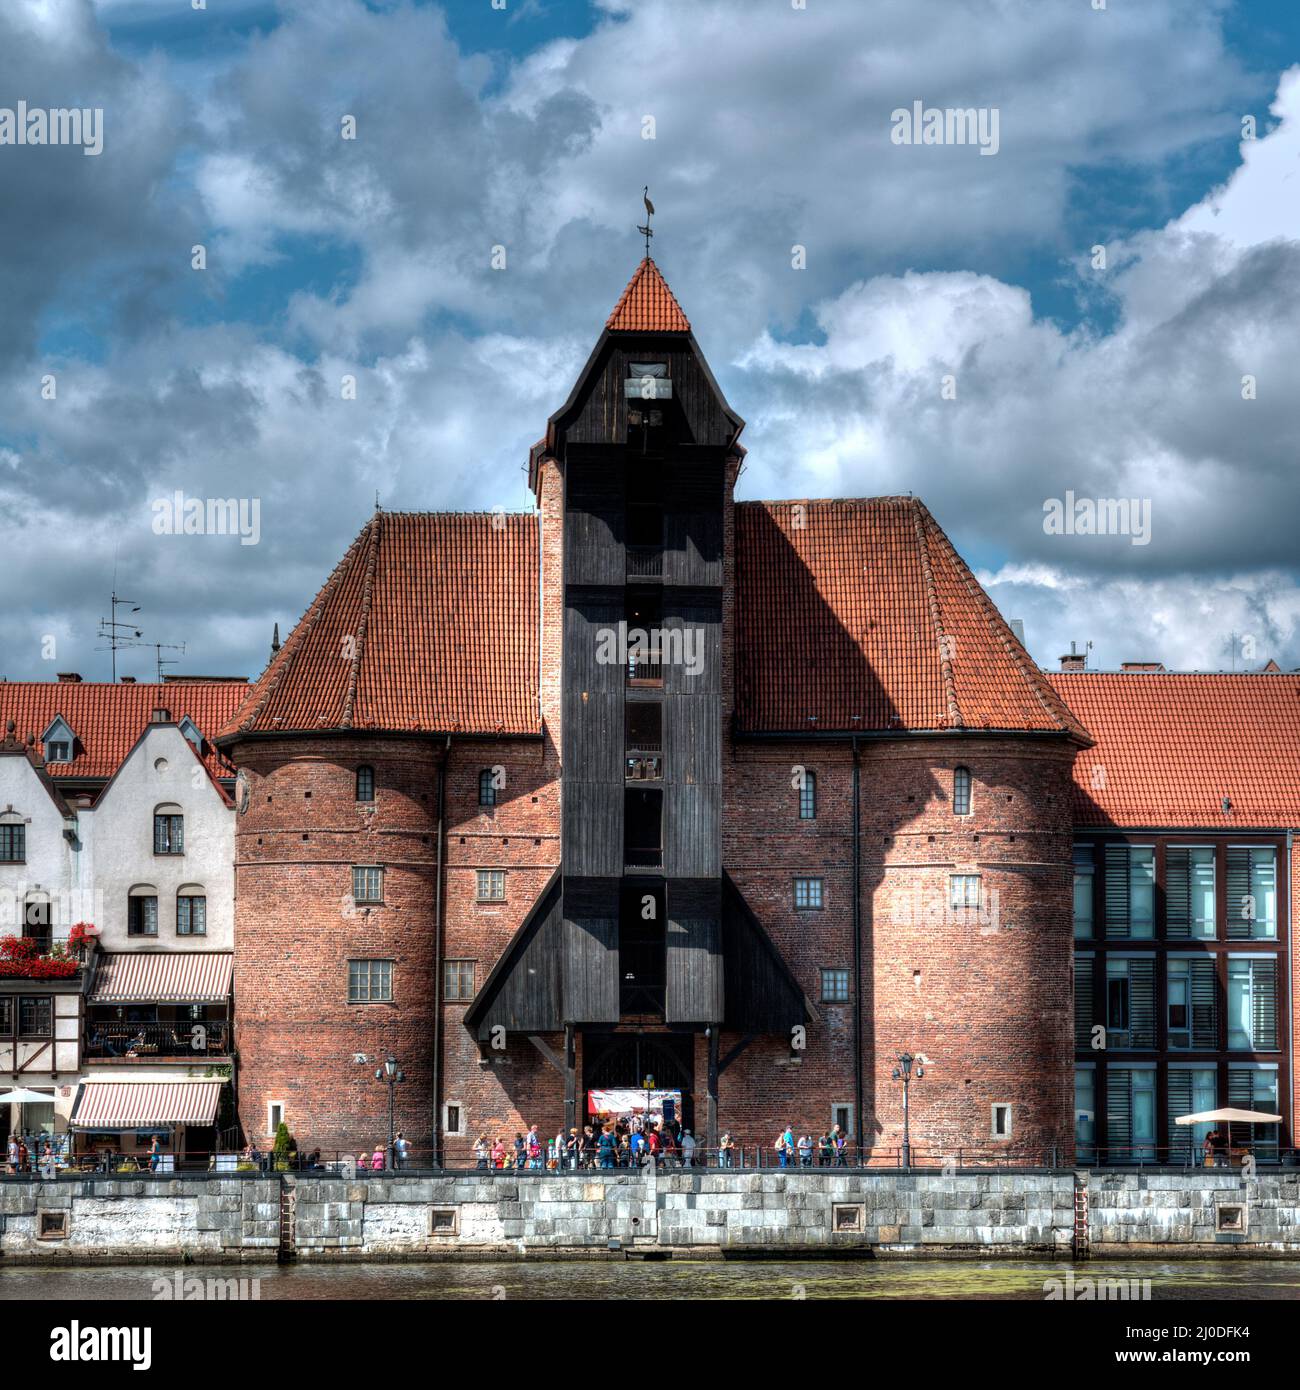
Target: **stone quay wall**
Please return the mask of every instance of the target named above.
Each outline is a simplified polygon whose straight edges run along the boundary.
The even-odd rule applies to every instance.
[[[592,1257],[1017,1256],[1070,1258],[1074,1248],[1076,1190],[1088,1191],[1090,1248],[1094,1255],[1300,1255],[1300,1174],[1289,1170],[1247,1178],[1231,1173],[1064,1172],[913,1173],[699,1171],[550,1174],[233,1175],[0,1181],[0,1263],[213,1263],[274,1261],[282,1252],[300,1260],[411,1260]]]

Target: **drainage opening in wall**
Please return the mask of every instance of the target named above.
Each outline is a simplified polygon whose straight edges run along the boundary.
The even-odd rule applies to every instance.
[[[458,1232],[458,1224],[459,1208],[431,1208],[429,1212],[429,1235],[437,1237],[454,1237]]]
[[[1215,1234],[1246,1235],[1248,1228],[1247,1206],[1243,1203],[1237,1202],[1216,1204],[1215,1215]]]
[[[832,1208],[832,1231],[836,1233],[860,1233],[865,1229],[864,1207],[860,1204],[834,1204]]]
[[[65,1211],[41,1211],[38,1215],[38,1239],[45,1240],[61,1240],[67,1238],[69,1230],[69,1213]]]

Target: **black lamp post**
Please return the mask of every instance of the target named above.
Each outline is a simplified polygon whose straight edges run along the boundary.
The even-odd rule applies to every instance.
[[[394,1119],[395,1085],[406,1080],[404,1072],[399,1069],[397,1059],[393,1053],[389,1051],[381,1068],[376,1069],[375,1079],[387,1083],[389,1095],[388,1167],[392,1170],[395,1166],[394,1143]]]
[[[892,1073],[892,1079],[902,1081],[903,1089],[903,1108],[904,1126],[903,1149],[903,1165],[905,1169],[910,1168],[910,1131],[909,1108],[909,1089],[913,1074],[913,1064],[916,1059],[909,1051],[897,1056],[898,1065]],[[915,1075],[918,1080],[924,1076],[924,1067],[918,1063],[915,1069]]]

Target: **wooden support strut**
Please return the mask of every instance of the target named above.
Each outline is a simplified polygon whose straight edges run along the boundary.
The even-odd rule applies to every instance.
[[[528,1040],[548,1063],[563,1075],[565,1080],[565,1133],[576,1127],[577,1118],[576,1067],[576,1031],[573,1023],[565,1023],[563,1056],[557,1052],[538,1034],[528,1034]]]

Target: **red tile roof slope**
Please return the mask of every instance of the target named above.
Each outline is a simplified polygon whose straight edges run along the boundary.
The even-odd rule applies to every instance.
[[[538,525],[533,515],[441,513],[377,513],[361,532],[276,656],[220,733],[225,740],[241,732],[312,731],[330,729],[531,734],[541,732],[538,689],[539,593]]]
[[[650,332],[690,332],[690,324],[654,261],[647,256],[638,267],[606,323],[606,328],[611,331]]]
[[[1291,674],[1064,672],[1051,674],[1050,681],[1094,734],[1096,746],[1080,754],[1074,765],[1076,824],[1134,827],[1300,828],[1300,676]],[[1220,809],[1225,795],[1232,803],[1229,814]]]
[[[62,715],[77,737],[72,762],[47,765],[47,770],[55,780],[110,778],[147,728],[153,708],[165,707],[176,722],[188,715],[207,740],[213,739],[251,689],[245,680],[136,684],[85,682],[0,682],[0,729],[12,718],[19,740],[33,733],[40,748],[41,736],[57,715]],[[230,776],[233,772],[211,749],[203,758],[213,776]]]
[[[990,729],[1065,733],[1085,743],[1089,737],[1035,665],[925,507],[915,498],[886,498],[741,503],[735,507],[736,615],[736,703],[738,726],[746,732]]]

